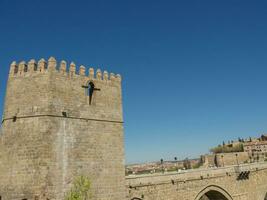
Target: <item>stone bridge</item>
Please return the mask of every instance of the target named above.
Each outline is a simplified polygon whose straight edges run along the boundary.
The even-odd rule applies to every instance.
[[[152,174],[150,175],[126,176],[127,195],[127,200],[267,200],[267,163],[256,163],[252,164],[248,164],[232,166],[220,168],[191,170],[179,173]]]

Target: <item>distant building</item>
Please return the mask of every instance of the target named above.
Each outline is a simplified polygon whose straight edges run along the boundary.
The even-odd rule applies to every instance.
[[[267,134],[263,134],[262,136],[261,134],[261,140],[263,141],[267,141]]]
[[[244,151],[249,153],[250,155],[259,154],[267,154],[267,140],[262,140],[264,141],[256,141],[245,143],[244,142],[243,148],[244,146]],[[262,135],[261,139],[263,137]]]
[[[198,168],[200,164],[200,159],[198,158],[194,159],[189,159],[173,161],[163,161],[162,163],[160,162],[153,162],[141,164],[135,164],[127,165],[126,168],[126,173],[127,175],[132,174],[142,174],[155,173],[164,171],[165,172],[169,171],[168,172],[180,170],[185,169]]]

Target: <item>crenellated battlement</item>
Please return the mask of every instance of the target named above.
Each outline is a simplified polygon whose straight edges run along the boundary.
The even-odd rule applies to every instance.
[[[89,68],[87,71],[87,68],[83,65],[82,65],[78,68],[74,62],[71,62],[69,66],[68,66],[66,61],[64,60],[60,61],[60,63],[57,63],[56,59],[54,57],[50,57],[47,62],[44,58],[41,58],[37,63],[36,60],[32,59],[27,63],[24,61],[22,61],[18,63],[15,61],[11,62],[10,68],[9,77],[19,77],[28,76],[32,74],[43,73],[52,72],[56,72],[61,74],[65,76],[73,77],[80,76],[87,77],[90,79],[104,80],[106,81],[110,80],[111,81],[121,81],[121,77],[119,74],[109,73],[107,71],[103,71],[103,74],[100,69],[94,70],[94,68]]]
[[[47,60],[43,59],[43,58],[38,61],[32,59],[26,62],[22,61],[18,63],[14,61],[11,63],[8,84],[8,88],[6,98],[7,105],[4,114],[6,119],[15,116],[31,116],[37,114],[61,115],[62,112],[68,110],[68,112],[72,117],[93,118],[98,118],[108,120],[122,121],[121,112],[121,77],[119,74],[109,73],[106,71],[96,70],[93,68],[86,68],[83,64],[79,67],[73,62],[68,63],[64,60],[58,61],[53,57],[51,57]],[[94,113],[92,110],[94,107]]]

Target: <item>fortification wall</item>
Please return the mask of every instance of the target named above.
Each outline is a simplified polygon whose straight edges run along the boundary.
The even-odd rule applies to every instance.
[[[216,154],[215,158],[216,160],[217,166],[220,167],[229,165],[233,165],[246,163],[250,161],[249,156],[250,155],[246,152],[235,152],[231,153],[220,153]]]
[[[78,72],[74,63],[67,67],[66,62],[62,61],[58,67],[55,58],[50,58],[47,63],[42,59],[37,63],[32,59],[28,64],[21,62],[17,65],[14,61],[11,65],[7,89],[4,114],[2,122],[3,130],[0,148],[0,196],[4,199],[20,200],[24,198],[29,199],[50,199],[62,200],[64,195],[70,188],[74,178],[79,175],[86,175],[92,180],[93,199],[106,200],[125,199],[125,192],[123,128],[121,90],[121,79],[120,75],[109,74],[104,71],[103,75],[99,69],[95,74],[91,67],[87,74],[85,66],[81,66]],[[90,98],[88,87],[90,81],[94,84],[95,89]]]

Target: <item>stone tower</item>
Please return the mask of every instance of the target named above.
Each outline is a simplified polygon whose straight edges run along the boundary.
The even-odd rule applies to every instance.
[[[28,63],[20,62],[17,66],[16,62],[11,63],[6,93],[5,105],[2,122],[2,134],[0,138],[0,197],[4,200],[42,200],[63,200],[64,195],[70,188],[75,177],[82,175],[88,176],[92,183],[92,198],[99,200],[120,200],[125,199],[124,149],[123,140],[123,121],[122,112],[121,79],[120,75],[108,74],[105,70],[103,74],[99,69],[95,72],[91,67],[86,74],[86,68],[82,65],[78,70],[73,62],[68,68],[65,61],[61,61],[58,67],[55,58],[51,57],[47,63],[43,58],[37,63],[32,59]]]

